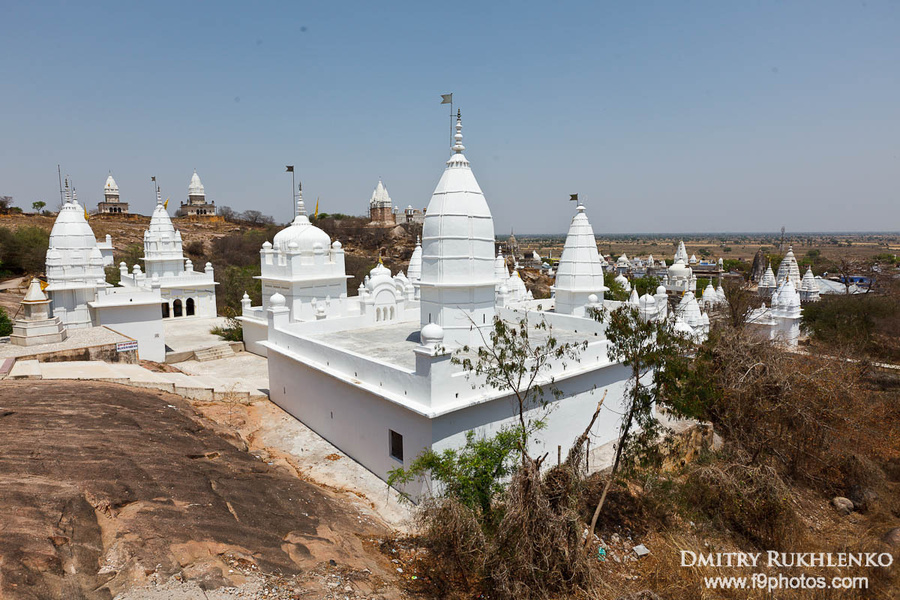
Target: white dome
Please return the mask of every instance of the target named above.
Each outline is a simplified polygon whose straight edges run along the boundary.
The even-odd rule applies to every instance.
[[[656,294],[659,295],[664,295],[667,293],[666,289],[664,285],[659,285],[656,289]]]
[[[277,292],[271,296],[269,300],[269,304],[270,308],[278,308],[286,306],[286,297]]]
[[[716,303],[718,299],[716,292],[711,283],[709,283],[702,293],[702,301],[709,303]]]
[[[197,173],[195,169],[189,185],[189,196],[201,195],[199,196],[205,195],[205,190]]]
[[[674,264],[669,267],[667,271],[670,282],[674,279],[676,280],[681,279],[690,279],[692,275],[692,269],[679,259]]]
[[[66,202],[56,218],[50,235],[49,248],[57,250],[93,248],[97,245],[93,232],[84,216],[86,209],[76,202]]]
[[[376,287],[385,283],[392,284],[392,278],[390,270],[384,266],[380,261],[370,272],[366,282],[366,288],[370,291],[374,291]]]
[[[652,296],[648,294],[644,294],[644,295],[640,297],[639,302],[641,308],[649,310],[650,309],[655,309],[657,304],[656,299]]]
[[[276,250],[285,251],[290,249],[291,244],[296,244],[296,250],[302,253],[314,253],[317,245],[322,249],[331,246],[331,240],[327,233],[311,224],[305,212],[302,196],[298,203],[298,213],[291,225],[274,235],[273,245]]]
[[[692,337],[694,336],[694,332],[692,328],[688,325],[679,317],[675,320],[674,331],[682,334]]]
[[[108,195],[118,193],[119,189],[113,177],[110,173],[106,181],[104,188],[104,193]]]
[[[391,199],[383,183],[380,179],[374,191],[370,200],[370,207],[384,207],[391,208]]]
[[[436,345],[443,341],[444,335],[444,329],[435,323],[428,323],[420,330],[420,340],[422,345],[429,346]]]

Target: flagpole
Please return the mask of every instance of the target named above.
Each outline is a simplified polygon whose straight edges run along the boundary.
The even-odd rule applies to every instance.
[[[454,145],[453,130],[454,129],[453,124],[454,126],[453,119],[453,104],[452,95],[451,93],[450,112],[450,141],[451,149]]]
[[[293,168],[291,172],[292,176],[292,204],[294,213],[294,217],[298,216],[296,212],[297,208],[296,198],[295,173]]]

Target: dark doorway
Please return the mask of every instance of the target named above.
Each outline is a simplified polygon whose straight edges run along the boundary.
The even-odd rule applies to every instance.
[[[183,316],[182,307],[182,303],[181,299],[176,299],[173,304],[173,317],[179,317]]]
[[[169,318],[170,314],[170,308],[168,302],[164,302],[161,304],[162,314],[162,318]]]
[[[187,316],[195,316],[195,303],[193,298],[187,298],[185,306]]]

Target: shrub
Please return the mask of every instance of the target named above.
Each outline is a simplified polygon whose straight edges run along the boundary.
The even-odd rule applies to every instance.
[[[12,322],[8,314],[4,308],[0,306],[0,336],[8,336],[12,333],[13,329]]]
[[[226,324],[223,326],[219,326],[213,327],[210,331],[212,334],[220,336],[223,340],[230,341],[239,342],[243,341],[242,326],[242,322],[237,319],[233,314],[226,317]]]
[[[790,492],[773,467],[727,464],[700,466],[691,471],[684,486],[687,501],[715,521],[741,535],[760,548],[786,550],[795,547],[798,528],[798,519],[790,500]]]

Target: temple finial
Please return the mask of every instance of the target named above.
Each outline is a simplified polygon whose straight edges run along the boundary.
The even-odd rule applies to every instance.
[[[454,137],[455,141],[455,144],[452,149],[456,154],[460,154],[466,149],[462,142],[463,137],[461,132],[462,128],[461,121],[461,110],[458,110],[456,128],[456,133]]]

